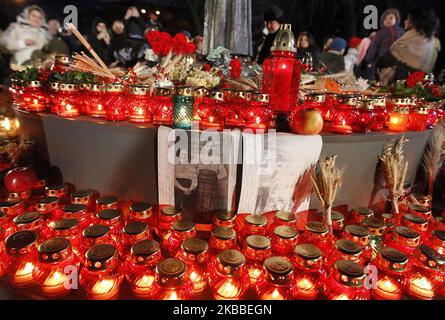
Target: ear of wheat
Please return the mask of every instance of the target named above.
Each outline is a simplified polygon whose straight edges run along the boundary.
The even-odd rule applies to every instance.
[[[392,213],[397,214],[399,213],[398,201],[404,192],[404,187],[408,166],[408,162],[405,158],[403,149],[405,144],[408,140],[403,136],[399,138],[391,141],[384,145],[382,155],[378,158],[381,161],[383,173],[387,190],[388,190],[392,208]]]
[[[312,173],[311,178],[314,191],[324,210],[325,218],[327,224],[330,232],[332,235],[332,218],[331,214],[333,205],[338,191],[341,187],[344,170],[336,167],[336,162],[337,156],[333,156],[319,162],[318,167]]]

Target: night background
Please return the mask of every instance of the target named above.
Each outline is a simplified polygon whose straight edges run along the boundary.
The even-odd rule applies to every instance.
[[[421,5],[432,7],[443,24],[445,20],[445,10],[441,10],[443,6],[443,1],[435,0],[330,0],[273,0],[252,0],[253,13],[252,24],[254,37],[260,35],[263,26],[263,12],[273,5],[281,7],[286,14],[287,20],[293,25],[296,35],[302,31],[308,31],[312,33],[320,47],[325,38],[332,35],[340,36],[348,39],[354,36],[366,37],[370,32],[363,29],[363,7],[370,4],[378,6],[379,16],[386,8],[393,7],[400,9],[404,20],[410,6]],[[203,28],[205,0],[134,0],[102,0],[86,1],[72,0],[68,1],[46,0],[0,0],[1,9],[0,16],[0,28],[4,30],[27,5],[36,4],[42,7],[48,16],[56,16],[61,20],[63,16],[63,9],[65,5],[72,4],[77,6],[79,10],[79,29],[86,34],[90,33],[92,20],[96,17],[101,17],[111,24],[116,19],[122,19],[128,6],[134,5],[141,9],[149,10],[160,11],[160,20],[164,26],[164,30],[173,34],[185,30],[190,31],[193,36],[202,35]],[[442,49],[435,69],[440,70],[445,67],[445,53]],[[444,33],[442,30],[440,35],[442,43],[445,43]]]

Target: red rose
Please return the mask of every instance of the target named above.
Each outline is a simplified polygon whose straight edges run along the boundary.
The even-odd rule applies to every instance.
[[[429,84],[425,86],[435,97],[440,97],[442,96],[442,92],[440,86],[437,85],[433,83],[429,83]]]
[[[230,70],[230,77],[233,79],[238,79],[241,75],[242,67],[241,63],[239,59],[235,58],[236,59],[232,59],[229,64]]]
[[[406,81],[406,83],[409,88],[413,88],[417,86],[419,84],[423,84],[425,80],[424,81],[426,74],[425,72],[422,72],[418,71],[420,72],[415,72],[409,75],[409,76]]]
[[[210,72],[211,68],[210,64],[207,63],[203,65],[203,70],[208,72],[209,70]]]

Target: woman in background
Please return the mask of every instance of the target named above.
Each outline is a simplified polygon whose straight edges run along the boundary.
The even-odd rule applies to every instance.
[[[309,56],[312,57],[312,63],[314,69],[318,69],[318,65],[319,57],[321,51],[318,46],[317,46],[313,37],[309,32],[301,32],[298,37],[297,42],[297,57],[302,61]]]
[[[110,64],[113,60],[111,46],[111,37],[107,29],[106,22],[100,18],[96,18],[93,20],[91,34],[88,38],[88,40],[94,50],[104,62],[106,65]]]

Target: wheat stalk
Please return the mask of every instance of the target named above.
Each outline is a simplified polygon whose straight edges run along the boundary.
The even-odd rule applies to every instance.
[[[311,175],[311,179],[314,191],[324,210],[325,217],[331,236],[333,232],[332,225],[332,218],[331,214],[333,205],[339,189],[341,188],[344,170],[336,167],[336,162],[337,156],[327,157],[324,161],[319,161],[318,168],[313,170]]]

